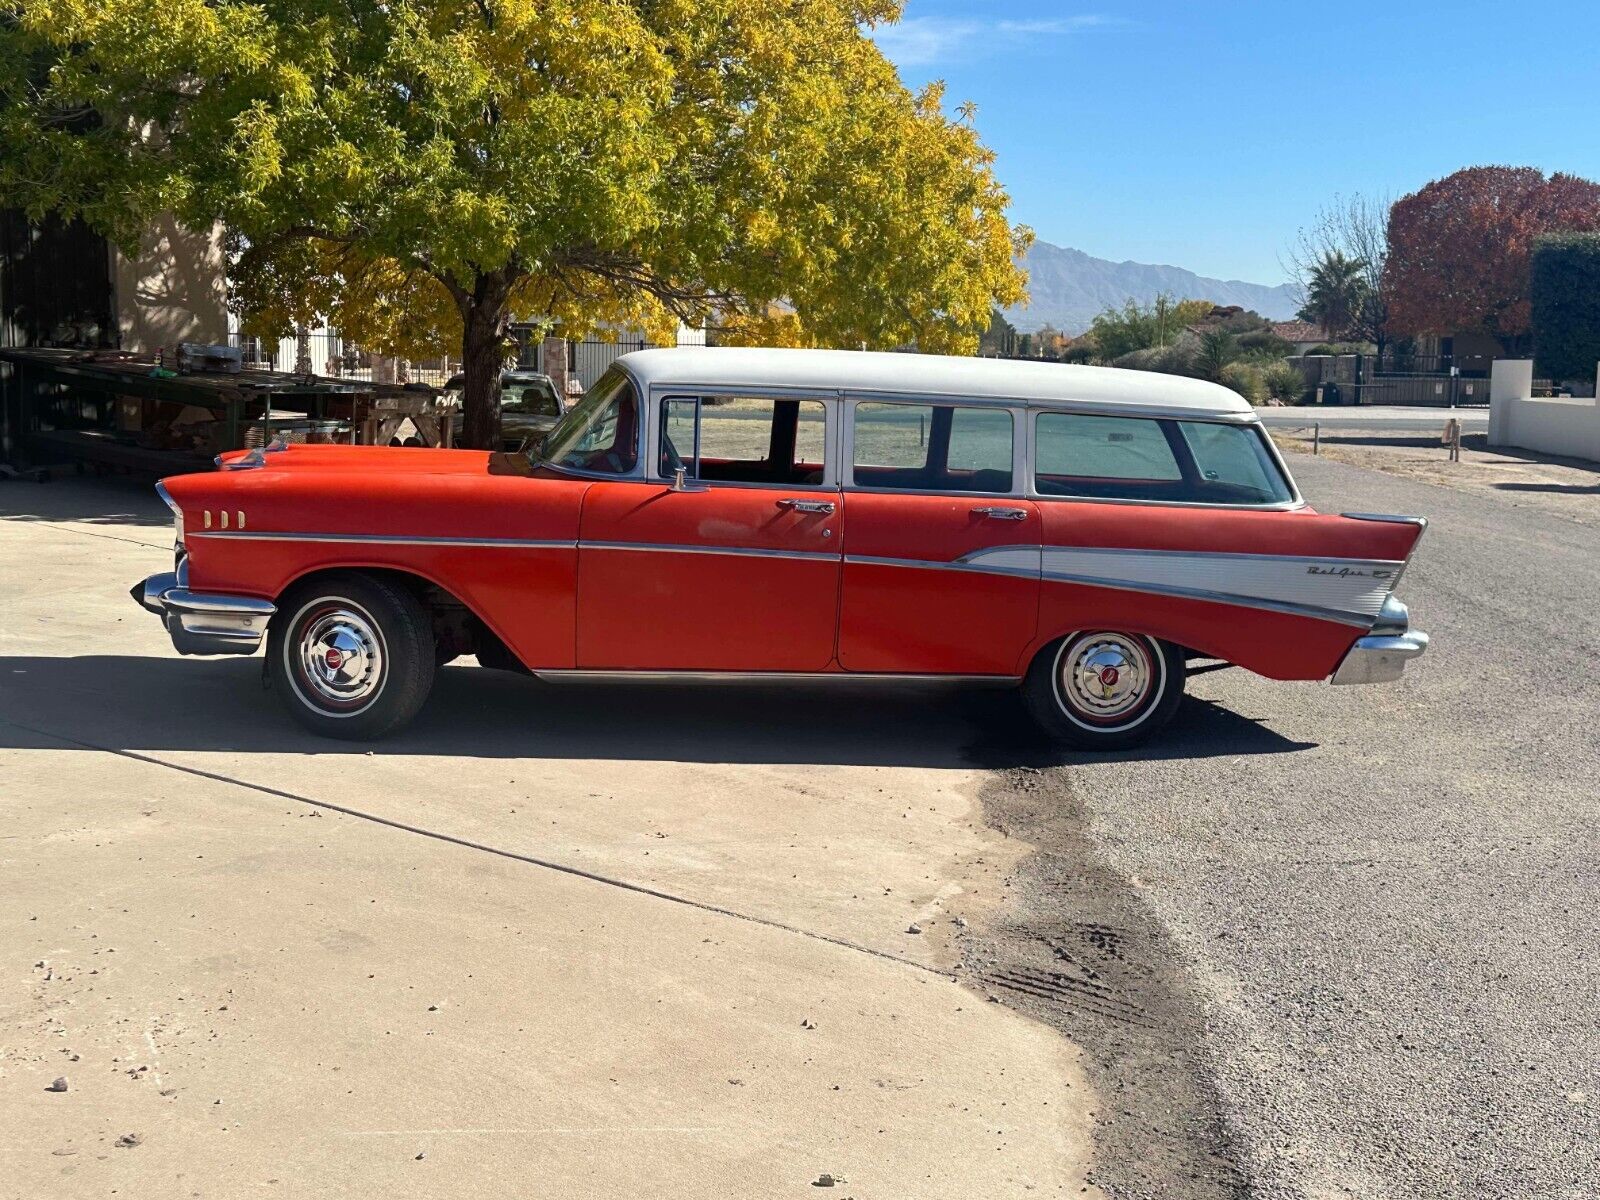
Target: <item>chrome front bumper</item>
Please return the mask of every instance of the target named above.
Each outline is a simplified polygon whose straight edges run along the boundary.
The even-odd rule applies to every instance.
[[[267,601],[246,597],[192,592],[181,584],[177,573],[169,572],[151,576],[131,589],[130,594],[140,606],[162,618],[174,645],[181,655],[251,655],[260,645],[276,606]]]
[[[1423,654],[1430,642],[1427,633],[1410,630],[1407,607],[1391,595],[1386,600],[1371,633],[1357,640],[1342,661],[1331,680],[1334,685],[1349,685],[1393,682],[1401,678],[1407,662]]]

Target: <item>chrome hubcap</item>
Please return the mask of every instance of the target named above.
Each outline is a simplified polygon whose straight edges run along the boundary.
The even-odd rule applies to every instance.
[[[297,645],[301,680],[309,687],[309,698],[328,708],[349,708],[359,706],[371,699],[381,685],[384,665],[380,639],[369,618],[364,614],[347,607],[332,605],[314,611],[305,618]]]
[[[1130,713],[1146,700],[1152,681],[1152,666],[1148,652],[1138,640],[1117,633],[1096,633],[1082,636],[1069,646],[1060,661],[1060,686],[1063,699],[1080,714],[1097,722],[1112,722]]]

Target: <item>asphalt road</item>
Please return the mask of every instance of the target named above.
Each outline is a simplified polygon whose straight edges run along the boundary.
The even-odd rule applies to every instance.
[[[1010,921],[969,945],[969,964],[998,994],[1067,1031],[1096,1061],[1090,1080],[1102,1095],[1095,1178],[1114,1195],[1324,1197],[1539,1197],[1564,1200],[1600,1195],[1600,993],[1596,904],[1600,897],[1600,548],[1594,530],[1506,502],[1295,455],[1290,466],[1318,508],[1426,514],[1432,524],[1399,591],[1434,644],[1400,684],[1360,689],[1271,682],[1231,670],[1196,679],[1171,739],[1136,757],[1007,772],[988,798],[990,820],[1043,850],[1013,881]]]

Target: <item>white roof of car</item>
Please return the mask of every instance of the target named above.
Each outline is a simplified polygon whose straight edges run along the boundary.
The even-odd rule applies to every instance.
[[[685,347],[638,350],[617,359],[643,387],[779,388],[828,393],[836,391],[1017,402],[1035,406],[1135,409],[1172,415],[1248,416],[1253,410],[1239,394],[1214,383],[1168,374],[1040,361],[857,351],[726,347]]]

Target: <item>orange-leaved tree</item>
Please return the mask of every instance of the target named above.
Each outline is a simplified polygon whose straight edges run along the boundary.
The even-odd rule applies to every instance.
[[[1547,177],[1535,168],[1485,166],[1462,169],[1397,201],[1390,212],[1385,287],[1389,297],[1391,331],[1403,335],[1480,331],[1490,334],[1509,347],[1525,341],[1530,328],[1529,260],[1535,237],[1554,232],[1600,230],[1600,184],[1561,172]]]

